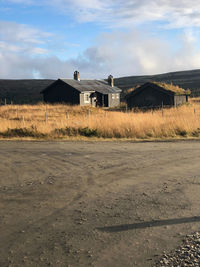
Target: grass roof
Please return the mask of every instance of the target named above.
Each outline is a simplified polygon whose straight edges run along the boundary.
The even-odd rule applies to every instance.
[[[158,82],[151,82],[161,87],[166,90],[173,92],[177,95],[190,95],[191,91],[190,93],[190,90],[185,90],[182,88],[176,85],[166,83]]]

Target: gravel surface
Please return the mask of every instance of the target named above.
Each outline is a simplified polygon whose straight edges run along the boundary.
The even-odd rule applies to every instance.
[[[90,266],[101,267],[142,267],[165,266],[164,263],[158,263],[165,249],[167,254],[179,246],[187,234],[198,232],[200,219],[200,174],[199,170],[200,148],[200,141],[180,142],[96,142],[38,142],[0,141],[0,267],[67,267],[86,267]],[[174,255],[182,255],[186,266],[190,266],[186,260],[196,259],[199,267],[196,247],[198,243],[199,235],[194,238],[187,237],[187,241],[183,246],[190,245],[184,249],[180,248],[183,253],[177,251]],[[170,266],[174,266],[169,256],[161,260]]]
[[[174,266],[178,267],[187,266],[200,266],[200,232],[197,232],[191,235],[187,235],[185,239],[183,241],[182,245],[175,250],[168,254],[163,254],[162,258],[156,263],[156,267],[165,266]]]

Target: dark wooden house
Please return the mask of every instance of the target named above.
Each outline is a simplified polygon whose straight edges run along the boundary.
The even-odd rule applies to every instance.
[[[43,101],[50,103],[65,103],[75,105],[87,106],[88,105],[104,107],[117,107],[120,103],[120,95],[121,89],[114,86],[114,80],[111,74],[108,78],[108,81],[100,80],[81,80],[79,72],[75,71],[74,74],[74,79],[59,79],[53,83],[41,92],[43,95]]]
[[[126,96],[126,100],[128,107],[128,108],[141,107],[147,107],[151,108],[165,106],[177,106],[183,104],[188,101],[188,97],[190,93],[190,91],[186,91],[183,89],[177,86],[170,84],[154,82],[148,82],[143,85],[135,89]]]

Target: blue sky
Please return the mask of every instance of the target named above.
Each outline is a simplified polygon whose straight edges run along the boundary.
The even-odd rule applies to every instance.
[[[117,0],[0,0],[0,78],[45,78],[72,77],[73,71],[78,68],[82,78],[106,78],[110,73],[116,77],[162,73],[170,71],[193,69],[200,68],[200,49],[199,45],[200,17],[200,0],[129,0],[125,1]]]

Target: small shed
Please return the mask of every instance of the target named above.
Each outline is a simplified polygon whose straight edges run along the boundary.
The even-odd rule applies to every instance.
[[[112,75],[109,76],[107,81],[103,80],[90,80],[80,79],[80,75],[78,71],[74,71],[74,79],[59,79],[46,88],[42,92],[44,101],[50,103],[65,103],[73,105],[89,106],[88,105],[103,107],[117,107],[120,103],[120,97],[121,89],[114,86],[114,79]]]
[[[177,86],[170,84],[163,83],[157,82],[147,82],[141,86],[136,88],[126,96],[126,101],[129,109],[130,108],[138,107],[141,108],[153,108],[165,106],[171,107],[173,106],[177,106],[185,103],[188,102],[188,97],[190,93],[189,89],[187,91]]]

